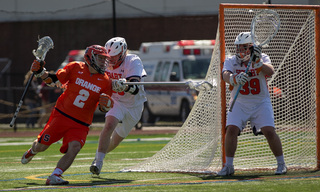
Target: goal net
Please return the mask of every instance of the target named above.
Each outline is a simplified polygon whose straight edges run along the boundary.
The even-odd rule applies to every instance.
[[[122,171],[165,172],[212,173],[221,170],[225,158],[224,147],[224,140],[226,117],[230,97],[230,93],[225,82],[221,80],[221,71],[224,59],[230,55],[236,54],[234,42],[237,35],[241,32],[250,31],[251,20],[260,9],[272,9],[280,15],[281,25],[279,31],[266,48],[263,48],[263,52],[269,55],[276,72],[268,81],[269,89],[274,111],[276,131],[282,142],[285,159],[288,169],[309,169],[318,168],[318,145],[317,132],[319,132],[319,103],[316,99],[319,95],[319,63],[319,21],[318,15],[320,6],[258,5],[230,4],[220,4],[219,25],[216,38],[216,42],[206,80],[215,84],[214,90],[207,92],[201,92],[188,118],[171,141],[156,154],[144,161],[126,169]],[[277,166],[276,160],[270,149],[266,139],[263,135],[253,136],[249,121],[247,126],[238,138],[238,145],[234,161],[235,169],[243,171],[273,171]]]

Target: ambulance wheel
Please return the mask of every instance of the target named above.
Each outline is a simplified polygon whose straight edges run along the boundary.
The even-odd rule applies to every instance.
[[[190,109],[189,102],[184,100],[184,102],[183,100],[181,105],[180,112],[180,118],[182,122],[185,122],[190,112]]]
[[[145,102],[144,107],[144,111],[143,109],[141,120],[139,120],[143,123],[147,123],[154,124],[156,122],[156,118],[152,113],[149,108],[147,102]]]
[[[143,124],[141,120],[135,125],[135,129],[137,130],[141,130],[143,128]]]

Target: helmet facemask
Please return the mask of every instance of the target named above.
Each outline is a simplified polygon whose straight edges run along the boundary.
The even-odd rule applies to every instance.
[[[101,74],[104,74],[105,72],[106,67],[107,55],[105,48],[101,46],[97,45],[94,45],[87,48],[84,56],[85,62],[90,66],[96,71]]]
[[[126,51],[123,55],[122,51],[121,53],[117,54],[119,55],[113,56],[108,56],[107,59],[107,65],[113,68],[116,68],[121,65],[121,64],[126,56]]]
[[[92,54],[91,61],[91,62],[90,66],[95,69],[98,73],[104,74],[105,73],[106,65],[107,64],[106,61],[107,57],[102,55],[98,55]]]
[[[240,61],[245,63],[249,61],[251,52],[250,49],[250,47],[253,45],[251,44],[237,44],[236,47],[236,53],[237,59],[241,60]]]

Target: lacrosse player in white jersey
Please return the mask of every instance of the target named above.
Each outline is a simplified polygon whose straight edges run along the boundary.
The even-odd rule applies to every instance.
[[[242,87],[236,100],[233,107],[232,112],[228,112],[227,117],[225,143],[226,157],[226,163],[220,172],[218,172],[218,176],[228,176],[234,174],[233,160],[237,146],[237,138],[245,127],[249,119],[254,135],[262,134],[266,137],[270,148],[276,158],[278,166],[275,174],[278,175],[285,174],[287,170],[284,160],[281,141],[275,130],[273,110],[267,84],[267,77],[273,76],[274,69],[271,63],[269,56],[261,52],[261,46],[253,47],[253,45],[250,32],[242,32],[237,36],[235,41],[236,49],[236,54],[226,59],[222,70],[223,80],[230,84],[231,90],[232,88],[230,103],[230,105],[239,86],[243,86]],[[247,75],[245,71],[248,63],[250,59],[251,54],[253,54],[253,60]]]
[[[123,85],[122,82],[136,82],[143,81],[143,79],[146,75],[143,65],[140,59],[137,55],[128,53],[125,39],[121,37],[115,37],[106,42],[105,47],[107,50],[107,61],[108,65],[106,72],[109,77],[113,82],[112,86],[114,93],[111,95],[114,102],[114,107],[105,114],[105,125],[100,135],[98,148],[96,152],[95,158],[90,168],[91,174],[99,175],[101,171],[104,159],[106,154],[116,148],[125,137],[127,137],[133,127],[137,124],[141,117],[144,106],[144,102],[147,100],[143,86],[131,85]]]

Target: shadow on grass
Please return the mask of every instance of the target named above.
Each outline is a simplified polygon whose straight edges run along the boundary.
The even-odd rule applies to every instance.
[[[250,180],[257,179],[261,178],[261,175],[237,175],[229,176],[225,176],[221,177],[223,176],[211,175],[204,175],[200,176],[197,176],[203,180],[227,180],[225,179],[230,180],[240,180],[238,181],[245,180]]]
[[[99,178],[96,177],[95,179],[99,179],[97,182],[97,180],[85,183],[73,183],[66,185],[69,186],[89,186],[106,185],[110,185],[119,184],[130,183],[134,181],[135,180],[129,180],[113,179],[103,178],[99,177]]]
[[[318,170],[303,169],[299,169],[297,170],[293,169],[288,171],[286,174],[280,175],[275,175],[274,172],[260,172],[256,173],[252,172],[247,172],[243,171],[238,173],[238,174],[230,176],[217,176],[216,174],[206,175],[192,175],[205,180],[236,180],[240,181],[245,180],[254,180],[269,179],[280,178],[299,177],[304,177],[308,176],[309,177],[316,176],[318,175],[320,171]]]
[[[98,179],[99,180],[95,180],[90,182],[74,183],[72,180],[69,184],[65,185],[50,185],[53,186],[87,186],[91,186],[108,185],[121,184],[130,183],[134,181],[135,180],[131,180],[115,179],[111,179],[99,177],[95,177],[94,179]],[[45,183],[46,182],[36,183],[32,182],[34,183],[26,183],[26,185],[30,187],[31,186],[46,186]],[[16,187],[16,189],[22,188],[26,188],[24,187]]]

